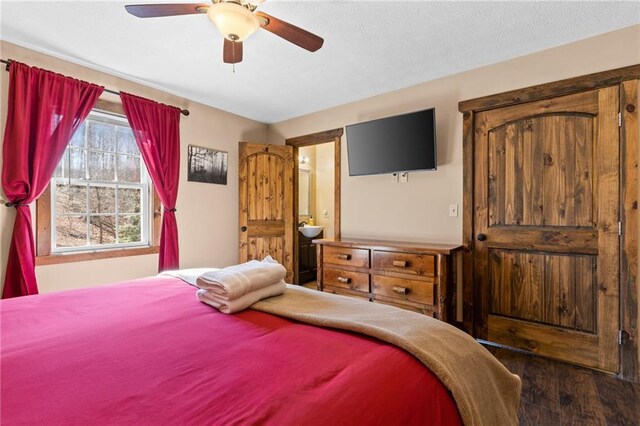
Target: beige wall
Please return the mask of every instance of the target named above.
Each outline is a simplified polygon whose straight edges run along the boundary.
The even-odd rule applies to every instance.
[[[343,136],[342,165],[342,236],[357,237],[459,243],[462,239],[462,217],[453,218],[448,216],[448,204],[462,205],[462,116],[456,108],[459,101],[533,85],[640,63],[640,25],[625,29],[429,82],[279,123],[270,126],[270,143],[283,143],[284,139],[331,129],[359,122],[432,107],[436,108],[438,171],[409,173],[409,183],[392,183],[390,175],[349,177],[347,159],[346,136]]]
[[[6,42],[0,42],[0,54],[2,58],[9,58],[99,84],[111,89],[125,91],[190,110],[190,116],[181,118],[181,170],[180,185],[177,203],[177,215],[180,243],[181,267],[210,266],[225,266],[237,263],[238,141],[266,142],[267,136],[267,126],[263,124],[109,75],[28,50]],[[41,292],[95,285],[152,275],[157,272],[157,254],[124,258],[36,267],[36,272]],[[227,186],[191,182],[187,182],[185,157],[188,143],[228,151],[229,156],[228,181]],[[0,278],[3,284],[11,231],[15,214],[13,210],[0,206]],[[7,104],[8,73],[3,68],[0,72],[0,106],[1,126],[0,131],[4,134]],[[110,100],[117,101],[118,96],[108,95]]]
[[[303,221],[308,222],[310,215],[316,217],[316,184],[317,180],[316,169],[316,146],[308,146],[299,148],[298,156],[303,156],[308,158],[308,162],[305,164],[299,164],[299,168],[303,170],[310,170],[310,176],[309,203],[310,204],[309,211],[309,215],[299,215],[298,219],[298,223]]]
[[[334,234],[334,179],[335,171],[334,142],[316,145],[316,209],[314,217],[316,224],[324,227],[323,234],[324,238],[333,238]],[[326,209],[329,217],[325,217],[323,213]]]

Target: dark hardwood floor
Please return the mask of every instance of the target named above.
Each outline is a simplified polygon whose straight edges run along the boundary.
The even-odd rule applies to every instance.
[[[624,381],[608,374],[540,357],[496,347],[486,346],[510,371],[521,377],[523,384],[519,414],[520,424],[524,426],[529,425],[640,425],[640,384]]]

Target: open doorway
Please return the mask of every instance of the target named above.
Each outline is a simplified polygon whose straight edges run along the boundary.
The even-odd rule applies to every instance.
[[[316,277],[317,263],[316,248],[312,241],[319,238],[340,239],[340,174],[341,140],[343,128],[332,130],[285,140],[286,144],[292,146],[295,162],[293,178],[294,184],[294,219],[296,228],[294,232],[294,283],[313,287]]]

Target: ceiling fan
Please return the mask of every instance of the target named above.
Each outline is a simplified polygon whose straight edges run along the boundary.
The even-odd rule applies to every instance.
[[[200,14],[206,14],[224,37],[223,56],[224,62],[234,64],[242,61],[243,51],[243,41],[260,27],[300,47],[312,52],[317,51],[323,44],[323,39],[305,30],[262,12],[256,11],[256,7],[265,0],[214,0],[210,3],[143,4],[125,5],[127,12],[139,18],[145,18]]]

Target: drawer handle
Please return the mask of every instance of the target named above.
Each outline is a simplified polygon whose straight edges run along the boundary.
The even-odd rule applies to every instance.
[[[408,262],[407,261],[399,260],[395,260],[391,263],[393,263],[393,266],[398,267],[403,267],[403,268],[408,266]]]
[[[350,282],[350,278],[346,277],[338,277],[337,280],[342,283],[348,284]]]
[[[409,292],[409,288],[404,287],[394,286],[392,289],[393,292],[398,294],[407,295]]]
[[[343,260],[349,260],[351,259],[351,255],[349,254],[338,254],[338,259]]]

